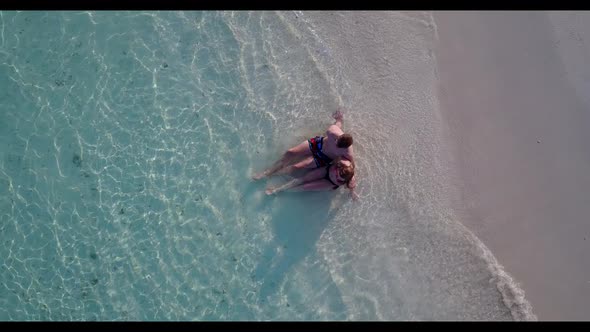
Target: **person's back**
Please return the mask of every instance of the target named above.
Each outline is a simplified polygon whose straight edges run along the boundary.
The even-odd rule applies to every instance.
[[[324,140],[324,145],[323,150],[324,154],[334,160],[341,158],[347,159],[354,164],[353,155],[353,137],[349,134],[345,134],[342,129],[343,117],[342,111],[338,110],[332,115],[336,121],[333,125],[329,126],[326,132],[326,137]],[[356,181],[356,176],[353,175],[347,185],[350,190],[351,196],[353,200],[357,200],[359,196],[355,193]]]
[[[345,134],[342,130],[342,113],[338,111],[334,114],[334,118],[337,120],[335,124],[329,126],[326,132],[326,136],[324,140],[324,144],[322,150],[323,153],[332,159],[335,159],[339,157],[343,157],[353,162],[353,137],[349,134]]]

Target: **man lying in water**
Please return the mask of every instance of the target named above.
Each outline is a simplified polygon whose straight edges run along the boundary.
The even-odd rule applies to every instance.
[[[336,122],[328,127],[325,137],[317,136],[301,143],[287,150],[279,160],[271,167],[263,172],[252,176],[255,181],[272,175],[280,171],[282,173],[290,173],[302,169],[324,168],[329,165],[337,158],[343,157],[353,163],[353,149],[352,147],[353,139],[350,134],[346,134],[342,131],[343,119],[343,113],[339,110],[332,114]],[[356,181],[353,176],[348,183],[347,187],[351,190],[351,195],[353,199],[357,199],[358,195],[353,191],[356,186]],[[300,158],[305,158],[298,162],[292,163]]]
[[[345,185],[350,189],[352,194],[351,181],[354,176],[355,167],[352,161],[339,157],[330,164],[330,165],[312,170],[301,177],[294,179],[279,187],[268,187],[265,194],[269,195],[274,194],[284,190],[293,191],[320,191],[335,190],[339,188],[340,186]]]

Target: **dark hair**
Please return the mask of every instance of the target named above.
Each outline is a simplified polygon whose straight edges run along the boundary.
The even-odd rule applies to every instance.
[[[338,148],[347,148],[353,144],[353,139],[351,135],[349,134],[344,134],[340,136],[339,136],[336,143]]]

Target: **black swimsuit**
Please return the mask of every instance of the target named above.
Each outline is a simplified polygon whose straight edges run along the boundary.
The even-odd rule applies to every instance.
[[[340,185],[342,185],[343,184],[338,184],[333,182],[330,177],[330,169],[332,166],[332,164],[331,164],[326,167],[326,174],[324,178],[334,185],[333,190],[334,190],[338,189]]]

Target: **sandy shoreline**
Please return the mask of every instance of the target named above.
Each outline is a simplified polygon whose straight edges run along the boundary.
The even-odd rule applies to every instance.
[[[351,225],[344,230],[339,222],[331,232],[340,232],[338,245],[357,247],[353,261],[332,263],[334,276],[339,280],[341,266],[357,265],[363,279],[346,281],[339,285],[344,298],[351,299],[361,294],[379,294],[374,297],[376,317],[386,320],[532,320],[528,303],[520,297],[521,292],[498,266],[492,254],[459,222],[449,203],[447,171],[443,167],[445,140],[439,139],[443,122],[439,108],[435,49],[436,30],[429,13],[368,12],[338,13],[309,13],[302,16],[316,34],[316,47],[326,50],[329,65],[321,64],[334,79],[334,89],[342,98],[344,105],[348,108],[346,130],[350,128],[355,136],[356,152],[362,162],[359,168],[363,182],[360,193],[364,196],[362,203],[373,202],[370,215],[362,214],[358,206],[350,205]],[[351,308],[362,311],[367,310],[349,301]]]
[[[564,35],[582,43],[590,34],[578,31],[556,35],[554,25],[559,19],[550,20],[545,12],[462,13],[436,12],[434,16],[438,31],[439,43],[436,55],[439,66],[441,112],[448,125],[449,144],[454,161],[450,169],[456,172],[452,177],[460,189],[455,204],[463,222],[486,244],[509,273],[520,283],[540,320],[582,320],[590,317],[590,261],[585,254],[590,248],[590,150],[587,145],[590,140],[590,111],[578,92],[583,90],[572,76],[574,66],[567,62],[567,58],[576,59],[577,50],[565,44]],[[590,15],[578,16],[578,25],[582,19],[590,24]]]

